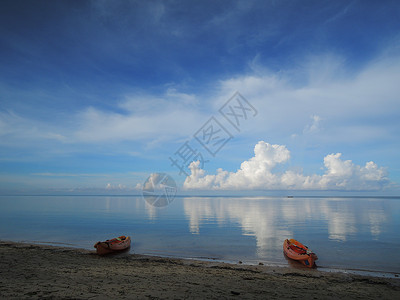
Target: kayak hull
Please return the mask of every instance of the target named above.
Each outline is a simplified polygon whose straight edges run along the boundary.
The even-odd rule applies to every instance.
[[[293,239],[290,240],[286,239],[283,244],[283,250],[286,256],[291,259],[298,261],[307,267],[311,268],[315,266],[315,262],[318,258],[316,254],[309,250],[308,247]]]
[[[130,247],[131,241],[130,237],[120,236],[120,237],[102,242],[97,242],[94,246],[98,255],[104,255],[108,254],[122,251],[127,249]]]

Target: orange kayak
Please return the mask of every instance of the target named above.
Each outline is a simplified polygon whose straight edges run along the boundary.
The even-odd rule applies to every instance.
[[[314,253],[306,246],[297,241],[298,240],[290,239],[291,240],[286,239],[283,244],[283,250],[286,256],[294,260],[296,260],[308,267],[314,267],[315,263],[315,262],[318,258],[316,254]]]
[[[131,241],[130,237],[120,236],[120,237],[109,240],[107,240],[103,242],[97,242],[94,246],[97,250],[97,254],[102,255],[103,255],[124,250],[129,248],[131,243]]]

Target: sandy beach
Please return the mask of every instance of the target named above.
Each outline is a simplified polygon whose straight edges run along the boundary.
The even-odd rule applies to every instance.
[[[205,298],[220,299],[229,298],[244,299],[279,299],[296,298],[319,299],[400,299],[400,279],[381,278],[340,273],[329,273],[316,270],[275,267],[259,265],[255,266],[154,257],[139,255],[123,255],[103,257],[97,256],[94,251],[43,245],[36,245],[2,241],[0,245],[0,297],[6,299],[40,298],[65,299],[130,299],[134,298],[165,299]]]

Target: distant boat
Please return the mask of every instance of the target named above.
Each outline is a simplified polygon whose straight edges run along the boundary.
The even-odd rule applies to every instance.
[[[287,198],[293,198],[295,196],[289,195],[288,194]]]
[[[102,255],[121,251],[129,248],[131,243],[131,241],[130,237],[121,236],[116,238],[102,242],[97,242],[94,246],[95,249],[96,247],[97,254]]]
[[[306,246],[297,241],[298,240],[290,239],[291,240],[286,239],[283,244],[283,250],[286,256],[290,258],[291,259],[296,260],[300,262],[309,268],[314,267],[315,263],[315,262],[318,258],[316,254],[314,253]]]

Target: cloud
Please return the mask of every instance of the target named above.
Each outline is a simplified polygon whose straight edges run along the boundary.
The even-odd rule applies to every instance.
[[[317,116],[319,115],[314,115],[310,117],[312,118],[312,124],[306,126],[303,131],[304,134],[310,134],[318,132],[320,129],[321,117]]]
[[[168,88],[161,97],[157,97],[147,94],[134,96],[128,95],[116,106],[123,111],[106,111],[94,107],[90,107],[79,113],[76,117],[79,126],[73,134],[73,139],[79,142],[89,142],[122,141],[153,140],[181,138],[192,134],[197,128],[204,118],[203,114],[196,109],[197,103],[197,98],[193,95],[180,92],[174,88]]]
[[[175,89],[169,88],[162,97],[155,97],[150,95],[136,96],[123,96],[121,101],[115,105],[113,110],[108,110],[97,107],[89,106],[57,120],[40,120],[35,116],[16,113],[12,110],[0,111],[0,144],[5,145],[20,146],[31,145],[40,146],[39,141],[48,143],[79,144],[130,141],[162,141],[185,137],[193,133],[206,117],[196,109],[197,101],[194,95],[179,92]],[[48,114],[55,114],[52,110]]]
[[[183,92],[174,85],[167,86],[162,93],[123,91],[116,101],[105,107],[97,104],[111,102],[106,94],[100,101],[81,106],[67,114],[61,114],[58,120],[38,120],[38,116],[14,115],[7,113],[0,114],[0,135],[4,136],[1,142],[9,140],[15,145],[17,139],[23,143],[29,140],[49,140],[68,143],[102,143],[128,141],[171,141],[192,135],[204,121],[219,109],[235,91],[239,91],[258,111],[258,117],[247,124],[247,132],[255,137],[267,135],[274,139],[309,133],[313,133],[313,138],[318,138],[325,144],[336,144],[342,142],[362,142],[369,143],[377,139],[391,141],[398,128],[397,116],[400,112],[397,97],[400,91],[396,80],[399,67],[398,56],[389,53],[371,62],[358,72],[347,74],[348,68],[344,59],[332,54],[311,55],[307,58],[299,58],[299,62],[289,69],[273,72],[266,69],[258,62],[252,62],[252,73],[235,75],[212,84],[213,91],[210,96],[205,92]],[[58,115],[56,110],[46,109],[50,115]],[[50,99],[59,99],[57,94],[49,94]],[[14,98],[25,97],[25,94],[17,94]],[[325,135],[317,135],[323,131]],[[373,125],[370,118],[374,118]],[[310,115],[313,119],[309,122]]]
[[[0,111],[0,144],[10,144],[15,145],[15,143],[24,142],[30,141],[37,142],[37,140],[52,140],[62,142],[66,141],[66,137],[44,121],[36,120],[30,118],[24,117],[16,113],[11,110],[7,111]]]
[[[137,183],[135,187],[134,186],[134,190],[141,191],[143,190],[143,186],[145,186],[141,183]]]
[[[108,175],[106,174],[98,174],[80,173],[54,173],[46,172],[44,173],[32,173],[31,175],[35,176],[54,177],[104,177]]]
[[[106,187],[104,188],[107,190],[113,191],[122,190],[127,190],[127,187],[125,185],[121,184],[113,185],[115,184],[107,183]]]
[[[183,109],[194,108],[198,105],[198,101],[195,95],[181,92],[175,87],[168,87],[161,96],[156,96],[151,94],[145,93],[139,91],[133,94],[128,94],[123,97],[123,101],[118,102],[118,107],[126,111],[136,115],[149,115],[162,112],[173,110],[178,110]]]
[[[368,162],[363,166],[356,165],[350,160],[341,160],[341,153],[331,154],[324,157],[325,174],[321,175],[316,174],[310,175],[305,175],[301,173],[290,170],[280,173],[272,171],[279,164],[287,162],[290,158],[290,152],[284,145],[272,145],[263,141],[259,141],[254,148],[254,157],[242,163],[240,169],[235,172],[229,172],[218,168],[216,175],[207,175],[205,171],[199,167],[200,161],[190,163],[191,174],[186,179],[184,183],[184,189],[191,189],[226,190],[282,189],[301,190],[380,190],[389,184],[386,169],[378,166],[372,161]]]
[[[221,95],[237,90],[249,100],[259,113],[258,118],[249,123],[247,132],[255,137],[266,134],[275,140],[288,138],[294,134],[313,133],[315,139],[322,141],[325,145],[351,142],[369,143],[373,140],[381,140],[392,141],[394,134],[394,130],[398,130],[399,126],[398,117],[400,110],[398,103],[399,86],[395,81],[400,66],[398,54],[392,52],[384,53],[357,69],[348,65],[352,63],[337,54],[324,53],[318,54],[312,54],[307,57],[300,57],[290,67],[274,71],[266,69],[260,62],[249,62],[253,72],[234,76],[220,82]],[[216,109],[224,103],[226,96],[221,96],[215,104]],[[313,124],[305,126],[309,122],[310,115],[313,119]],[[392,45],[392,49],[399,47]]]

